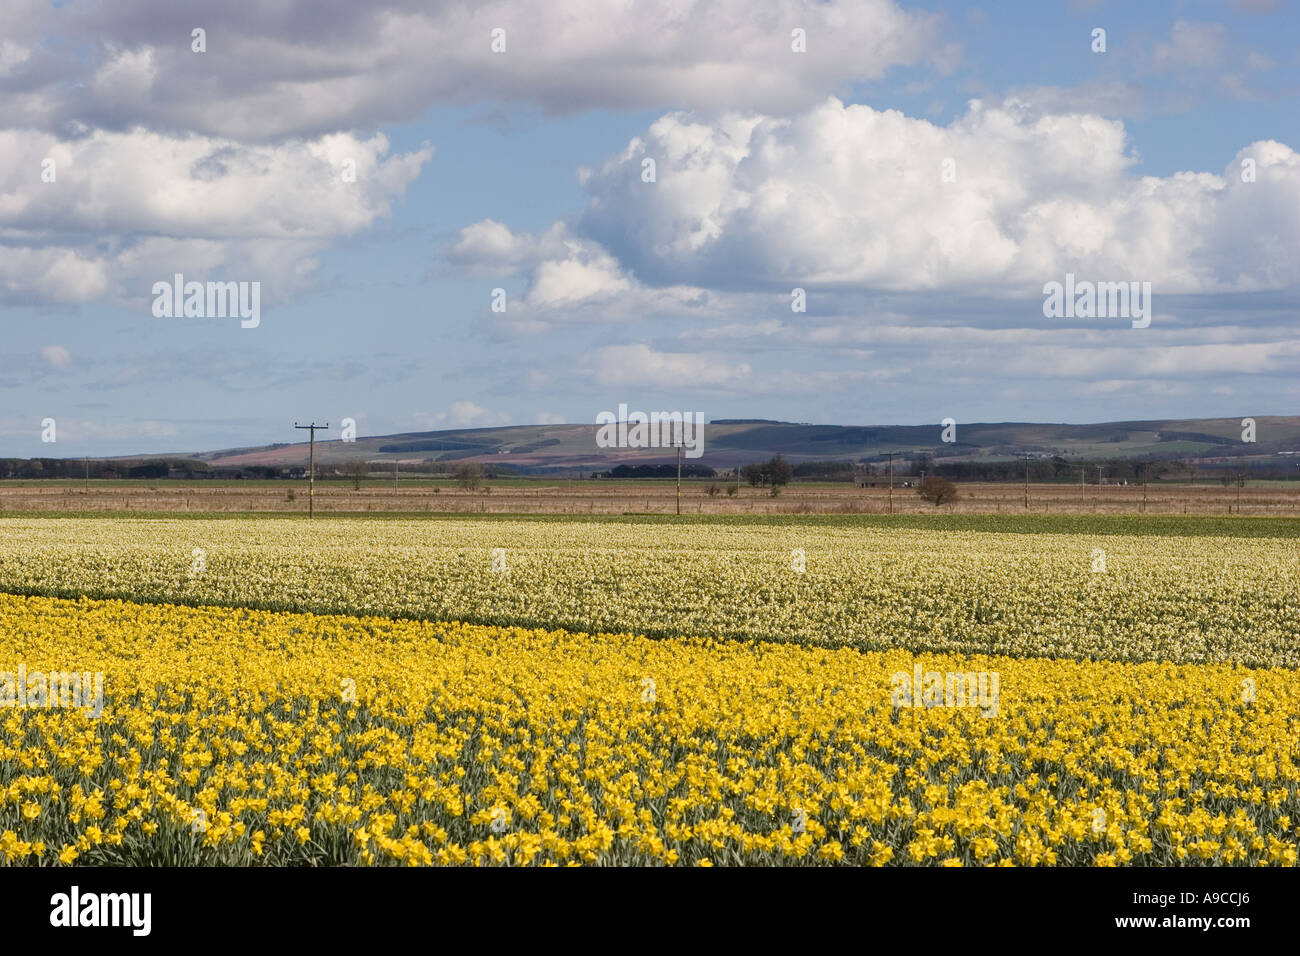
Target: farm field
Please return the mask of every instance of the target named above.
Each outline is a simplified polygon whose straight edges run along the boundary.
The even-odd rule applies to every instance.
[[[1254,666],[1300,666],[1300,523],[1276,521],[1235,522],[1016,518],[999,522],[988,516],[942,529],[911,520],[781,518],[717,521],[442,518],[389,520],[250,518],[64,519],[0,518],[0,589],[14,593],[256,607],[275,610],[380,614],[477,623],[675,636],[784,641],[835,647],[1181,662],[1237,662]],[[1117,534],[1125,528],[1163,530],[1160,534]]]
[[[874,487],[858,488],[846,483],[795,482],[773,498],[766,489],[741,485],[735,495],[728,495],[726,480],[683,480],[681,513],[694,515],[831,514],[941,513],[958,514],[1189,514],[1300,517],[1300,481],[1255,482],[1240,489],[1215,483],[1152,482],[1144,493],[1141,485],[1031,483],[1026,509],[1023,484],[961,482],[961,499],[937,509],[904,485],[902,476],[896,482],[891,506],[888,485],[878,478]],[[626,513],[674,514],[677,504],[674,481],[520,478],[490,479],[478,490],[461,489],[452,480],[403,477],[395,489],[391,479],[369,478],[356,490],[350,481],[316,481],[316,513],[410,513],[620,515]],[[74,513],[137,512],[307,514],[308,497],[306,481],[94,480],[0,480],[0,512]]]
[[[545,865],[1295,865],[1300,817],[1300,524],[1286,519],[1070,516],[902,516],[889,517],[575,518],[23,517],[0,517],[0,711],[0,855],[15,864]],[[102,713],[66,688],[22,702],[15,674],[102,674]]]
[[[1292,670],[1203,665],[1124,664],[821,649],[792,644],[712,642],[114,602],[5,597],[0,598],[0,648],[50,668],[67,659],[103,673],[110,700],[97,721],[79,709],[17,710],[4,720],[0,850],[10,862],[105,864],[569,864],[1294,865],[1300,805],[1295,747],[1300,698]],[[996,673],[995,695],[972,706],[895,706],[896,676],[917,670]]]

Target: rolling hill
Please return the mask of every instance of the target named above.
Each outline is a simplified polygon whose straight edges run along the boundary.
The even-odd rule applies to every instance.
[[[781,455],[794,463],[817,460],[874,461],[890,453],[906,457],[923,453],[938,459],[995,460],[1027,455],[1096,459],[1257,457],[1300,451],[1300,416],[1257,416],[1255,444],[1243,443],[1241,418],[1135,421],[1084,424],[1016,423],[958,423],[954,443],[942,442],[940,425],[820,425],[761,420],[720,420],[705,424],[702,456],[692,463],[724,469]],[[551,473],[602,470],[621,464],[658,464],[676,460],[673,448],[599,448],[594,424],[552,424],[459,429],[358,437],[350,443],[336,438],[316,441],[317,464],[338,465],[359,458],[375,463],[471,460],[510,468],[521,473]],[[275,466],[291,468],[307,465],[308,443],[299,442],[194,453],[184,456],[204,461],[215,467]],[[138,461],[170,456],[124,456]]]

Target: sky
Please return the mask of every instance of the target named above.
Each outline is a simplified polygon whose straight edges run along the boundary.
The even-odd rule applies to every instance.
[[[629,408],[847,425],[1012,421],[1069,422],[1300,414],[1300,8],[1288,1],[906,3],[889,0],[685,0],[432,3],[413,0],[291,0],[255,5],[143,0],[0,4],[0,457],[71,457],[193,451],[300,440],[294,422],[355,420],[358,435],[493,425],[586,422],[625,403]],[[1074,281],[1150,284],[1150,319],[1045,315],[1046,286]],[[193,283],[240,283],[248,310],[220,316],[203,295],[172,315],[174,275]]]

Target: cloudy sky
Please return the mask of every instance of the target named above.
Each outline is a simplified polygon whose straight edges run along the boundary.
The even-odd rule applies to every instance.
[[[298,439],[293,420],[355,418],[360,435],[502,423],[589,422],[617,406],[839,424],[1103,420],[1300,414],[1300,12],[1293,1],[904,3],[891,0],[567,0],[442,3],[411,0],[281,0],[253,5],[169,0],[3,0],[0,24],[0,455],[72,456],[195,450]],[[1070,273],[1079,281],[1151,282],[1153,319],[1045,317],[1043,286]],[[260,283],[260,319],[158,315],[154,284],[187,281]],[[41,443],[42,419],[56,419],[57,443]]]

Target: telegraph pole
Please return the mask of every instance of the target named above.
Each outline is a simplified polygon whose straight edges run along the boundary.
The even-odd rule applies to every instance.
[[[329,423],[319,425],[313,422],[306,426],[295,423],[295,429],[310,430],[309,473],[309,519],[314,517],[314,434],[317,429],[329,429]]]
[[[887,453],[889,464],[889,514],[893,512],[893,458],[895,453]]]
[[[682,446],[679,442],[677,446],[677,467],[676,490],[676,514],[680,517],[681,469]]]
[[[394,458],[394,487],[395,493],[398,489],[398,459]]]
[[[1147,487],[1149,472],[1149,465],[1144,466],[1143,485],[1143,513],[1145,513],[1147,505]]]
[[[1029,503],[1028,493],[1029,489],[1029,464],[1032,459],[1031,456],[1024,456],[1025,466],[1024,502],[1024,508],[1028,511]]]

